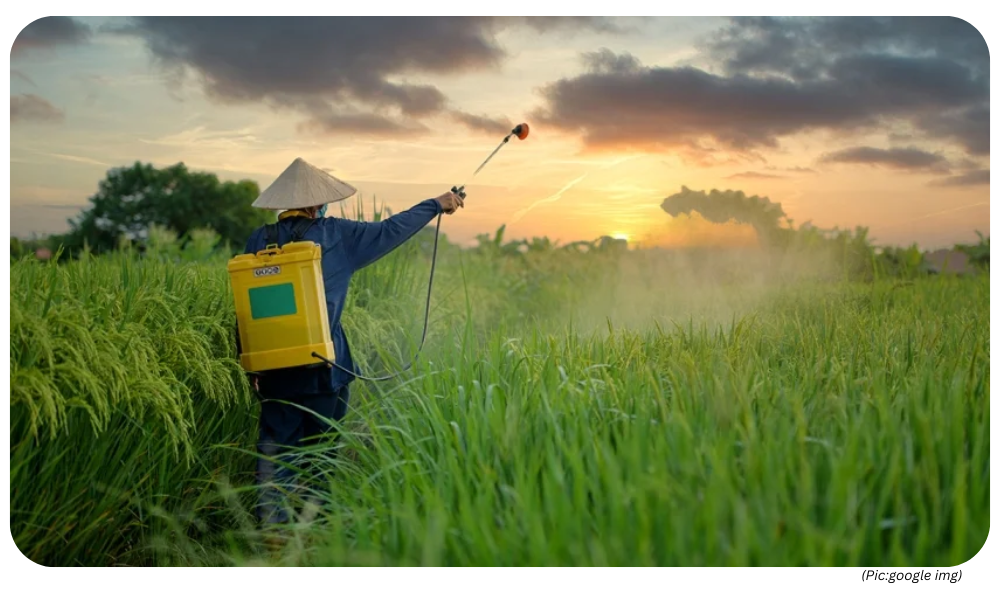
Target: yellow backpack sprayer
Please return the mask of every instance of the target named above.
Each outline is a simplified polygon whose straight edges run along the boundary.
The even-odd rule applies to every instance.
[[[313,242],[301,239],[311,222],[306,220],[293,233],[293,241],[280,247],[272,243],[255,254],[238,255],[229,261],[228,266],[234,297],[241,350],[240,361],[244,370],[253,373],[300,366],[327,364],[362,380],[379,381],[390,379],[410,369],[423,347],[426,338],[441,219],[440,213],[437,218],[421,339],[416,353],[410,362],[398,372],[378,377],[365,377],[336,364],[330,329],[321,265],[321,247]],[[527,139],[529,126],[523,123],[514,128],[473,173],[473,179],[511,138]],[[464,185],[452,187],[451,191],[464,199],[466,195]]]

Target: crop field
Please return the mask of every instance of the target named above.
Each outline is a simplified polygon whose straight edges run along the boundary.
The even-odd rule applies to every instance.
[[[252,519],[257,401],[236,362],[232,300],[223,254],[188,260],[165,248],[141,257],[128,250],[62,263],[25,259],[11,264],[11,533],[24,555],[45,565],[663,565],[882,566],[955,565],[973,557],[984,544],[989,528],[989,275],[846,278],[836,267],[824,270],[747,252],[626,250],[602,245],[557,248],[539,241],[511,249],[498,234],[470,250],[444,243],[435,284],[428,343],[415,368],[394,381],[352,384],[352,405],[339,436],[306,450],[321,465],[324,502],[317,512],[302,511],[281,550],[271,550]],[[405,363],[417,346],[428,265],[426,235],[354,276],[344,325],[361,368],[380,373]]]

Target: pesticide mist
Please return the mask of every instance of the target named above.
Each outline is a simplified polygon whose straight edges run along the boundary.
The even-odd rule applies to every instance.
[[[24,555],[46,565],[870,565],[959,564],[977,553],[989,529],[989,279],[986,273],[932,275],[901,251],[875,250],[863,229],[833,233],[792,226],[777,203],[736,192],[683,190],[663,201],[664,219],[696,213],[711,222],[746,224],[760,241],[754,248],[632,248],[612,238],[557,247],[546,239],[507,240],[503,227],[468,250],[442,241],[427,345],[414,370],[393,381],[352,386],[352,406],[338,439],[322,440],[305,452],[321,465],[322,507],[310,511],[297,496],[287,498],[300,517],[283,532],[288,543],[274,551],[253,520],[253,444],[258,406],[236,360],[233,310],[223,252],[192,257],[168,239],[142,255],[130,248],[62,263],[23,258],[11,263],[11,532]],[[361,370],[381,373],[406,363],[418,343],[433,232],[428,230],[354,277],[343,319]]]

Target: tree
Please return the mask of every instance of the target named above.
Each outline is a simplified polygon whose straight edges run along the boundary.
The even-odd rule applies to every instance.
[[[787,236],[783,235],[786,230],[782,228],[781,221],[788,219],[780,204],[772,202],[768,197],[747,196],[743,191],[729,190],[722,191],[714,189],[709,193],[694,191],[682,185],[682,192],[667,197],[660,206],[668,214],[674,217],[695,212],[712,223],[722,224],[732,221],[749,224],[754,228],[761,242],[770,246],[781,244]]]
[[[977,229],[976,233],[979,239],[979,243],[974,245],[966,244],[959,244],[955,246],[955,249],[966,254],[973,265],[984,271],[989,271],[989,236],[985,236]]]
[[[87,243],[94,252],[113,250],[123,236],[131,240],[145,240],[151,226],[166,227],[184,238],[193,230],[210,228],[219,235],[221,243],[228,243],[235,248],[242,249],[247,238],[254,229],[275,219],[273,213],[251,207],[260,191],[257,183],[249,180],[220,182],[216,174],[190,171],[181,163],[162,169],[137,162],[133,166],[111,169],[99,184],[98,192],[89,199],[92,206],[76,220],[70,220],[71,231],[64,240],[68,247],[78,249]]]
[[[10,239],[10,256],[12,260],[20,259],[24,254],[24,249],[23,245],[19,239],[12,236]]]

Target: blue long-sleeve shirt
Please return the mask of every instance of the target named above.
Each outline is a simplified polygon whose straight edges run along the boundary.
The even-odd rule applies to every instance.
[[[336,355],[335,362],[346,369],[357,373],[340,320],[352,275],[398,247],[422,229],[443,210],[435,199],[428,199],[381,222],[362,222],[337,218],[317,219],[301,238],[317,243],[321,248],[321,262],[331,335]],[[354,377],[340,370],[323,365],[319,367],[298,367],[265,373],[260,379],[261,393],[268,398],[287,399],[295,396],[330,393],[353,381]],[[266,248],[265,227],[260,227],[249,236],[244,253],[255,253]],[[280,246],[291,241],[293,228],[298,219],[278,220],[277,242]]]

